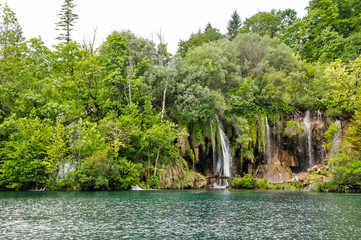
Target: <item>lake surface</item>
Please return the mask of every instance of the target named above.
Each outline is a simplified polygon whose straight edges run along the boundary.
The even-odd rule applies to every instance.
[[[0,239],[361,239],[361,194],[309,193],[297,192],[249,191],[223,190],[161,190],[151,191],[87,192],[0,192]]]

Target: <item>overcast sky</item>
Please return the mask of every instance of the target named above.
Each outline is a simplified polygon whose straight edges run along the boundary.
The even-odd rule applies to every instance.
[[[130,30],[137,35],[157,41],[157,32],[161,31],[168,46],[168,51],[175,53],[179,39],[187,40],[191,34],[205,27],[209,21],[213,27],[219,28],[222,33],[226,33],[226,27],[229,19],[235,9],[243,20],[253,15],[259,11],[269,11],[273,9],[282,9],[291,8],[295,9],[300,17],[306,14],[305,8],[308,4],[309,0],[75,0],[74,3],[78,5],[74,9],[74,13],[78,14],[79,18],[76,23],[76,31],[72,34],[74,40],[80,42],[93,36],[93,28],[97,28],[97,38],[96,45],[100,45],[113,30]],[[42,40],[49,46],[58,43],[55,39],[59,33],[55,30],[55,23],[59,21],[59,17],[57,15],[60,11],[63,0],[0,0],[2,4],[7,3],[10,8],[14,11],[24,31],[25,37],[29,38],[41,36]]]

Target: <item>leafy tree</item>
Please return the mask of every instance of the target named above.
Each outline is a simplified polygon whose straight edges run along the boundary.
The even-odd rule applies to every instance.
[[[230,40],[234,39],[237,35],[242,24],[241,19],[236,10],[235,10],[231,16],[231,18],[228,22],[227,29],[227,35]]]
[[[57,38],[57,40],[59,40],[63,42],[68,43],[72,40],[71,35],[71,31],[75,30],[73,29],[75,22],[78,18],[77,14],[73,13],[73,9],[76,5],[74,4],[74,0],[64,0],[64,1],[61,7],[60,14],[57,15],[60,17],[60,21],[56,24],[57,28],[55,29],[61,31],[61,32]]]
[[[358,99],[355,106],[356,108],[351,125],[349,126],[347,140],[351,143],[351,147],[356,151],[359,153],[361,153],[361,93],[359,90],[357,94],[358,98],[356,99]]]
[[[177,52],[179,53],[181,57],[184,57],[188,51],[191,48],[203,45],[205,43],[207,43],[219,40],[225,38],[225,36],[224,35],[220,33],[218,29],[214,28],[208,23],[203,33],[199,30],[199,32],[195,34],[192,34],[190,38],[186,41],[181,40],[178,45],[179,47]]]
[[[282,21],[281,17],[277,14],[276,10],[272,10],[271,12],[259,12],[244,21],[243,31],[247,31],[252,33],[256,33],[262,36],[267,34],[271,37],[277,36],[280,32],[281,21]]]
[[[14,115],[6,119],[2,125],[1,123],[0,130],[1,134],[4,140],[1,143],[0,153],[2,164],[0,165],[1,171],[0,180],[0,184],[8,189],[23,190],[34,188],[40,188],[44,187],[47,177],[48,170],[51,166],[51,162],[46,160],[46,150],[49,144],[52,133],[52,128],[50,125],[44,124],[37,118],[34,119],[22,118],[17,119]]]
[[[1,110],[4,114],[12,111],[20,89],[17,88],[22,87],[18,84],[23,78],[22,74],[24,73],[23,69],[24,65],[24,61],[21,61],[25,50],[25,47],[23,35],[23,31],[17,20],[15,13],[5,4],[4,6],[0,5],[0,79],[0,98]]]
[[[328,88],[325,94],[325,98],[333,104],[333,107],[339,108],[342,111],[347,114],[353,113],[355,107],[355,103],[358,99],[357,100],[358,95],[356,94],[359,87],[359,77],[360,72],[359,68],[361,65],[361,61],[360,57],[348,65],[342,64],[341,60],[337,60],[329,65],[329,67],[325,69],[325,77]]]
[[[115,162],[115,170],[112,171],[110,176],[109,179],[109,185],[113,189],[119,190],[124,189],[129,189],[132,185],[134,186],[139,184],[139,179],[141,166],[140,164],[136,164],[123,158],[122,158]]]
[[[353,60],[360,56],[361,52],[361,33],[357,33],[357,32],[347,37],[349,38],[344,39],[344,47],[342,55],[344,60],[349,61]]]

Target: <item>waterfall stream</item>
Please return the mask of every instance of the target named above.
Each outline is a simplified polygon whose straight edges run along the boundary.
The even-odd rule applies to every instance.
[[[340,120],[336,120],[335,123],[335,124],[339,125],[339,129],[335,134],[332,142],[331,153],[331,157],[336,156],[337,156],[338,152],[337,154],[341,141],[342,137],[342,126]]]
[[[215,175],[222,176],[231,177],[231,173],[230,169],[232,158],[232,149],[228,140],[227,136],[223,130],[223,126],[216,113],[216,119],[218,124],[220,136],[222,153],[222,156],[218,156],[215,171]],[[213,184],[214,188],[226,188],[228,185],[227,179],[219,179]]]
[[[266,153],[267,167],[267,172],[268,178],[270,181],[271,177],[270,175],[271,173],[272,158],[271,145],[271,136],[270,127],[269,125],[267,115],[265,119],[266,125],[266,150],[265,155]]]
[[[215,138],[216,138],[213,128],[213,120],[211,120],[210,123],[211,134],[212,146],[212,151],[213,163],[214,173],[216,176],[217,168],[218,170],[217,162],[218,164],[217,158],[216,143]]]
[[[307,152],[307,157],[309,165],[309,167],[311,167],[315,164],[314,163],[312,155],[312,138],[311,125],[310,116],[310,112],[308,109],[305,114],[304,120],[305,132],[307,139],[307,144],[306,148]]]

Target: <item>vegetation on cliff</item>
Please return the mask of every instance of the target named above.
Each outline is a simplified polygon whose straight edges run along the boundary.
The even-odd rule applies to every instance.
[[[263,117],[268,116],[274,123],[282,115],[298,110],[323,110],[330,121],[337,118],[352,121],[340,150],[329,158],[334,181],[343,185],[360,183],[361,173],[361,91],[360,87],[361,51],[361,3],[355,0],[312,0],[308,8],[308,13],[303,19],[297,18],[294,10],[260,12],[241,23],[236,11],[231,17],[227,35],[208,24],[204,30],[192,35],[189,40],[180,42],[178,53],[174,56],[168,53],[163,42],[158,45],[147,39],[137,37],[129,31],[113,32],[97,50],[92,43],[82,45],[70,39],[70,30],[62,34],[64,42],[57,45],[50,51],[40,39],[25,39],[15,15],[7,6],[1,6],[0,21],[0,188],[22,190],[35,188],[87,190],[126,189],[141,182],[144,186],[157,187],[195,187],[204,186],[204,178],[190,170],[199,162],[199,148],[206,152],[206,137],[210,138],[216,112],[227,126],[227,132],[234,150],[238,149],[241,161],[245,160],[256,166],[255,155],[265,148]],[[299,131],[298,123],[289,121],[287,125],[288,137]],[[332,124],[329,132],[334,131]]]

